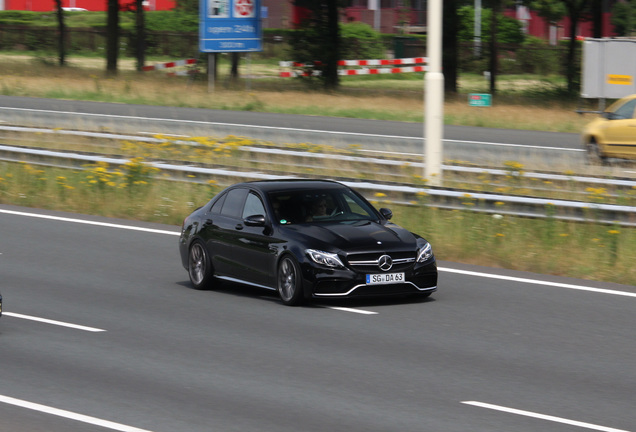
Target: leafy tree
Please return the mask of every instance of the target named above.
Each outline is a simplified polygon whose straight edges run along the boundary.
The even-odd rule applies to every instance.
[[[319,77],[326,89],[336,89],[339,85],[339,78],[337,68],[337,63],[340,58],[340,40],[339,11],[344,5],[342,0],[294,0],[294,5],[305,8],[309,16],[301,23],[300,28],[294,32],[290,40],[290,45],[295,59],[299,62],[310,64],[317,62],[315,69],[321,72]]]
[[[522,2],[531,8],[547,15],[554,13],[553,20],[559,10],[565,10],[565,15],[570,19],[570,30],[567,55],[565,60],[566,64],[566,75],[568,92],[573,93],[577,90],[578,83],[577,79],[578,65],[575,61],[576,49],[577,44],[576,37],[576,33],[579,22],[581,21],[585,14],[596,0],[525,0]]]
[[[556,25],[566,15],[567,11],[564,2],[552,0],[531,0],[530,2],[526,2],[530,8],[537,12],[538,15],[547,21],[550,25]]]
[[[198,16],[199,12],[199,0],[177,0],[175,4],[175,10],[181,12],[186,13],[193,14]]]
[[[614,31],[620,36],[630,36],[636,29],[636,0],[629,0],[631,1],[616,3],[612,10],[612,15],[611,22],[614,27]]]
[[[521,23],[516,19],[498,13],[497,20],[497,39],[499,43],[506,43],[513,44],[522,43],[525,39]],[[457,9],[457,16],[459,21],[457,35],[460,41],[465,42],[472,42],[474,39],[474,21],[475,11],[473,5],[466,5]],[[488,8],[484,8],[481,15],[482,23],[482,29],[490,29],[490,25],[492,21],[492,9]],[[488,43],[491,37],[492,31],[484,31],[481,37],[482,42]]]
[[[577,46],[576,33],[578,25],[582,17],[583,13],[591,4],[591,0],[562,0],[567,10],[567,15],[570,20],[570,32],[568,46],[568,51],[566,61],[566,75],[568,90],[569,93],[575,93],[578,89],[577,81],[578,65],[575,61],[576,47]]]

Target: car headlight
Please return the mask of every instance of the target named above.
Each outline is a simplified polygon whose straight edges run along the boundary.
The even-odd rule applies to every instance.
[[[336,268],[344,267],[344,265],[336,254],[310,249],[305,250],[309,256],[315,263],[329,267]]]
[[[417,262],[423,262],[427,261],[433,257],[433,252],[430,243],[427,243],[419,249],[417,256]]]

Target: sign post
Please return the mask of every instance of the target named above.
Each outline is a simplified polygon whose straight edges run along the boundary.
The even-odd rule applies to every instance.
[[[208,53],[231,52],[251,52],[262,51],[261,1],[262,0],[200,0],[199,32],[199,46],[200,52]],[[209,79],[213,78],[209,70]]]

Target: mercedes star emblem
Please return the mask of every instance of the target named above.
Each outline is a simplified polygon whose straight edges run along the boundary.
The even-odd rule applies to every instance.
[[[379,268],[383,271],[387,271],[391,269],[393,264],[392,258],[388,255],[382,255],[378,260],[378,264]]]

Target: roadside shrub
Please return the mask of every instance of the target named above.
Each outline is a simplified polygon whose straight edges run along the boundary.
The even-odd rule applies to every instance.
[[[367,24],[359,22],[350,22],[352,23],[340,24],[341,36],[341,59],[377,59],[384,58],[385,50],[381,34]]]
[[[545,75],[557,74],[560,73],[560,67],[561,63],[560,58],[560,50],[551,46],[545,41],[538,38],[529,36],[517,51],[517,61],[522,73],[531,73]]]

